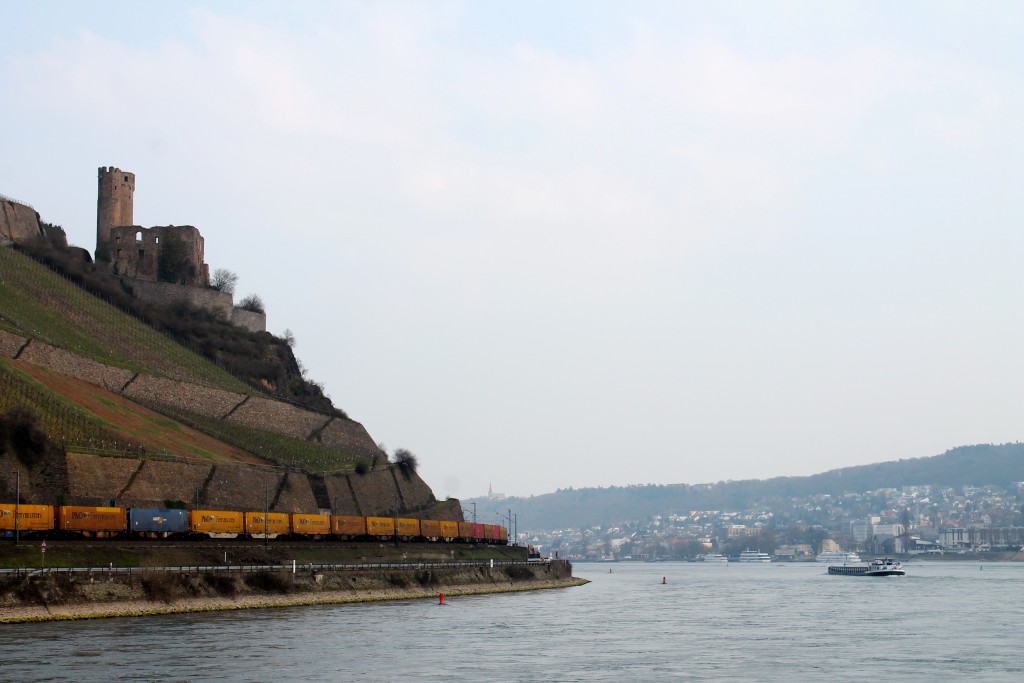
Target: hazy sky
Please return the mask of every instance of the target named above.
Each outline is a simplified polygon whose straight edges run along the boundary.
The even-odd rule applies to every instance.
[[[0,6],[0,192],[29,202],[80,246],[95,247],[96,167],[112,164],[136,174],[135,219],[140,225],[193,224],[203,232],[210,270],[225,266],[240,275],[236,298],[257,292],[266,302],[270,332],[294,331],[297,355],[338,405],[389,448],[410,448],[437,496],[472,497],[494,490],[522,496],[568,487],[711,481],[809,474],[844,466],[937,454],[961,444],[1016,441],[1024,434],[1023,48],[1024,4],[1016,2],[586,2],[127,3],[3,2]]]

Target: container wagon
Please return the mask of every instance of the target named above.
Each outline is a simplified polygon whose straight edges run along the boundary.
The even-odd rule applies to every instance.
[[[128,527],[134,534],[151,538],[165,538],[170,535],[184,533],[189,530],[189,516],[187,510],[173,509],[130,508],[128,512]]]
[[[57,530],[68,532],[77,532],[84,536],[100,538],[114,536],[127,531],[127,510],[119,507],[57,506],[56,525]]]
[[[367,534],[367,518],[359,516],[335,515],[331,515],[331,533],[337,536],[343,540],[350,540],[362,537]]]
[[[244,521],[242,512],[226,511],[192,510],[189,514],[191,532],[207,535],[213,538],[235,538],[244,533]]]
[[[0,531],[3,535],[14,537],[16,527],[19,533],[42,531],[51,531],[55,526],[54,508],[48,505],[0,504]]]
[[[245,534],[253,538],[268,538],[273,539],[290,533],[291,527],[289,515],[285,513],[244,512],[244,519]]]
[[[328,515],[295,513],[291,515],[291,529],[293,534],[307,536],[312,536],[318,538],[331,534],[331,517]]]

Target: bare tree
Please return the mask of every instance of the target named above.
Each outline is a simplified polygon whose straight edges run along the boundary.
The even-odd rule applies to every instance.
[[[238,279],[238,275],[229,269],[223,268],[217,268],[214,272],[209,285],[214,289],[228,293],[233,295]]]
[[[239,308],[253,312],[260,313],[265,313],[264,303],[259,295],[255,294],[249,294],[239,302]]]
[[[416,472],[418,467],[418,459],[413,453],[403,448],[399,448],[394,451],[393,460],[395,464],[407,477]]]

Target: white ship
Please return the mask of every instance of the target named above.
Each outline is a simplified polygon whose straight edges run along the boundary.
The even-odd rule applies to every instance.
[[[701,561],[707,563],[727,563],[728,559],[724,555],[718,554],[706,554],[701,557]]]
[[[765,553],[749,549],[741,552],[739,558],[739,562],[760,563],[766,563],[771,562],[771,556]]]
[[[863,562],[856,552],[834,551],[825,551],[818,554],[816,558],[817,562],[827,563],[832,565],[845,564],[855,564]]]

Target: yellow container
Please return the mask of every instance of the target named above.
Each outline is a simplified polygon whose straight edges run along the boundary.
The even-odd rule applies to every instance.
[[[327,515],[301,514],[291,514],[292,533],[306,535],[325,535],[331,533],[331,518]]]
[[[331,533],[346,538],[353,538],[365,535],[367,532],[367,518],[359,516],[331,515]]]
[[[0,531],[14,531],[16,527],[14,518],[17,514],[17,530],[22,531],[46,531],[54,529],[54,507],[45,505],[30,505],[0,504]]]
[[[290,533],[290,522],[288,513],[244,512],[244,519],[245,532],[251,537],[260,538],[272,538]]]
[[[398,535],[403,539],[408,540],[420,536],[420,520],[416,519],[400,518],[397,521]]]
[[[190,526],[191,530],[196,533],[208,534],[214,537],[234,537],[244,532],[244,521],[243,512],[227,511],[193,510],[189,512]]]
[[[459,537],[459,522],[447,521],[442,520],[439,523],[441,531],[440,536],[447,541],[451,541]]]
[[[433,541],[439,540],[442,536],[440,522],[435,520],[421,520],[420,524],[422,536]]]
[[[58,506],[57,511],[57,528],[66,531],[79,531],[87,535],[99,534],[104,535],[111,533],[122,532],[127,529],[127,514],[125,508],[113,507],[69,506]]]
[[[366,533],[369,535],[384,538],[389,538],[394,536],[396,527],[395,518],[391,517],[366,517]]]

